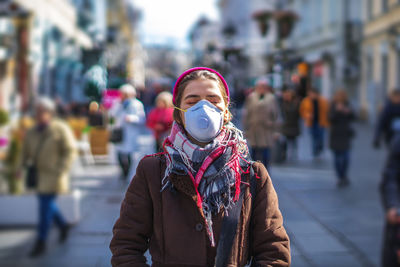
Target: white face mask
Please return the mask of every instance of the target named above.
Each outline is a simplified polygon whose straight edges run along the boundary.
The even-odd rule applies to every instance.
[[[187,110],[183,110],[185,118],[185,128],[188,133],[195,139],[200,142],[209,142],[213,140],[220,132],[223,125],[223,112],[215,106],[206,100],[201,100]]]

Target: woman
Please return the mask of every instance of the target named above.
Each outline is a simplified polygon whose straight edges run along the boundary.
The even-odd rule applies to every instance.
[[[240,132],[230,121],[228,86],[222,76],[214,70],[206,68],[195,68],[184,72],[178,79],[173,90],[174,116],[174,124],[170,134],[164,143],[164,152],[146,157],[139,163],[136,174],[129,187],[121,207],[120,217],[115,224],[110,248],[113,255],[111,260],[112,266],[147,266],[144,254],[149,248],[152,259],[152,266],[244,266],[253,255],[253,266],[290,266],[289,239],[283,226],[282,216],[278,207],[278,199],[267,171],[262,164],[253,162],[249,159],[247,145]]]
[[[162,92],[157,96],[156,101],[156,106],[149,114],[147,120],[147,127],[153,130],[154,135],[156,140],[156,151],[159,152],[162,148],[162,144],[164,140],[168,135],[172,126],[173,120],[173,110],[172,97],[171,93],[167,92]]]
[[[343,90],[340,90],[335,93],[334,98],[329,111],[329,118],[331,127],[330,130],[330,148],[332,149],[334,156],[334,164],[338,180],[338,186],[341,187],[349,185],[349,180],[347,174],[350,158],[350,153],[351,141],[354,135],[354,131],[351,127],[351,124],[355,117],[352,109],[348,101],[347,93]]]
[[[115,146],[120,167],[122,172],[121,177],[122,180],[128,180],[130,173],[130,169],[133,164],[132,156],[137,149],[137,139],[140,133],[141,128],[145,125],[145,116],[144,107],[140,100],[136,98],[137,95],[136,90],[131,84],[126,84],[121,86],[120,90],[121,94],[121,102],[110,110],[113,118],[114,116],[116,129],[122,131],[121,140],[116,142]]]
[[[297,138],[300,133],[300,115],[299,111],[300,103],[296,96],[295,91],[290,89],[286,88],[283,92],[282,96],[281,109],[283,120],[282,130],[282,134],[286,137],[287,143],[287,150],[288,158],[293,159],[297,159]]]

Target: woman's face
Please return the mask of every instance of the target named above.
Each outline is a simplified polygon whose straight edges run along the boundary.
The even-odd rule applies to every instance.
[[[183,93],[182,98],[180,105],[180,108],[185,110],[191,107],[201,100],[207,100],[218,108],[222,111],[228,110],[223,97],[222,93],[216,81],[207,79],[197,79],[199,80],[194,80],[188,83]],[[184,115],[181,111],[181,117],[184,124]]]
[[[284,100],[287,101],[291,101],[293,99],[293,95],[291,91],[287,91],[283,92],[283,96],[282,94]]]
[[[334,98],[337,103],[345,103],[347,98],[345,93],[341,92],[337,92]]]
[[[156,107],[162,109],[168,108],[167,107],[166,103],[163,99],[159,99],[156,104]]]

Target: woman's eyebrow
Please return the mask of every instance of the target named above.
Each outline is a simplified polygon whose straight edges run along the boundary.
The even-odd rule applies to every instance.
[[[192,95],[188,95],[184,98],[185,100],[189,98],[199,98],[200,96],[199,95],[191,94]]]
[[[220,96],[215,94],[216,95],[208,95],[205,97],[210,98],[217,98],[221,99],[221,97]]]

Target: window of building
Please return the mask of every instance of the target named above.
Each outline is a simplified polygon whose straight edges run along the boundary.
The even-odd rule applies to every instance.
[[[339,1],[335,0],[329,0],[329,21],[330,23],[334,23],[337,22],[338,18],[338,14],[337,12],[338,6],[340,3]]]
[[[317,14],[316,19],[316,27],[318,30],[322,28],[323,26],[323,7],[322,2],[324,1],[316,1],[316,12],[313,14]]]
[[[388,0],[382,0],[382,13],[386,13],[388,10]]]
[[[373,13],[373,0],[366,0],[367,3],[366,8],[366,14],[367,12],[366,16],[367,20],[368,20],[372,19]]]

